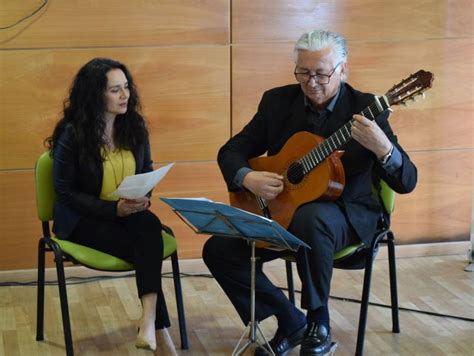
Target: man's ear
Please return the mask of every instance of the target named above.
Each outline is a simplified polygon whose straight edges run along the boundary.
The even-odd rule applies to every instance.
[[[347,62],[341,64],[341,77],[342,81],[346,82],[348,77],[348,66]]]

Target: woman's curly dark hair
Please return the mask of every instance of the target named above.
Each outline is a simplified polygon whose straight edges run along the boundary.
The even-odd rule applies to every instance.
[[[137,91],[132,77],[126,66],[119,62],[108,58],[94,58],[83,66],[77,74],[70,89],[69,97],[64,101],[63,117],[56,125],[52,135],[45,140],[52,154],[57,146],[59,138],[69,125],[73,131],[80,153],[80,158],[99,159],[103,160],[101,149],[106,143],[103,137],[105,126],[104,114],[106,109],[105,94],[107,86],[107,73],[112,69],[121,69],[127,78],[130,93],[126,113],[117,115],[114,124],[114,141],[117,148],[134,150],[146,142],[148,133],[145,122],[140,112],[141,108]]]

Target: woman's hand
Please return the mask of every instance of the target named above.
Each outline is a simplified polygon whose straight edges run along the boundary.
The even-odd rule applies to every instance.
[[[150,202],[148,197],[141,197],[143,198],[129,199],[119,199],[117,206],[117,216],[121,217],[125,217],[135,213],[143,211],[149,208]]]

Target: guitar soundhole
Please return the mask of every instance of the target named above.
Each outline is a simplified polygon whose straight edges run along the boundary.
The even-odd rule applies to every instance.
[[[287,178],[289,182],[296,185],[302,181],[304,177],[304,170],[303,165],[298,162],[293,162],[289,167],[287,171]]]

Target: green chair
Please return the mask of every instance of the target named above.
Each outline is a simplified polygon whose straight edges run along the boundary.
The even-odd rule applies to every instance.
[[[394,211],[395,193],[382,179],[373,185],[373,192],[378,198],[383,210],[380,217],[377,230],[370,246],[360,243],[348,246],[339,251],[334,254],[333,262],[334,268],[347,269],[365,269],[358,330],[357,343],[355,355],[359,356],[363,355],[363,351],[368,309],[373,262],[377,254],[380,243],[386,243],[388,251],[388,255],[392,317],[392,333],[400,333],[399,322],[399,318],[398,297],[396,275],[396,266],[394,242],[394,234],[390,229],[388,216]],[[287,281],[290,301],[295,304],[295,296],[292,267],[293,256],[284,257],[286,263]]]
[[[42,236],[39,240],[38,255],[38,278],[37,301],[37,322],[36,341],[44,340],[43,332],[44,322],[44,297],[45,275],[45,252],[53,252],[57,271],[64,335],[67,355],[73,355],[73,345],[69,314],[64,267],[64,261],[82,265],[92,269],[104,271],[130,271],[135,269],[133,265],[117,257],[65,240],[59,239],[51,235],[49,222],[53,220],[53,208],[55,196],[54,192],[52,171],[53,167],[53,160],[48,151],[42,154],[36,163],[35,170],[36,196],[38,217],[42,225]],[[177,251],[177,244],[170,227],[163,226],[162,237],[164,241],[164,249],[163,258],[171,257],[181,342],[181,349],[188,349],[188,343],[181,285]]]

